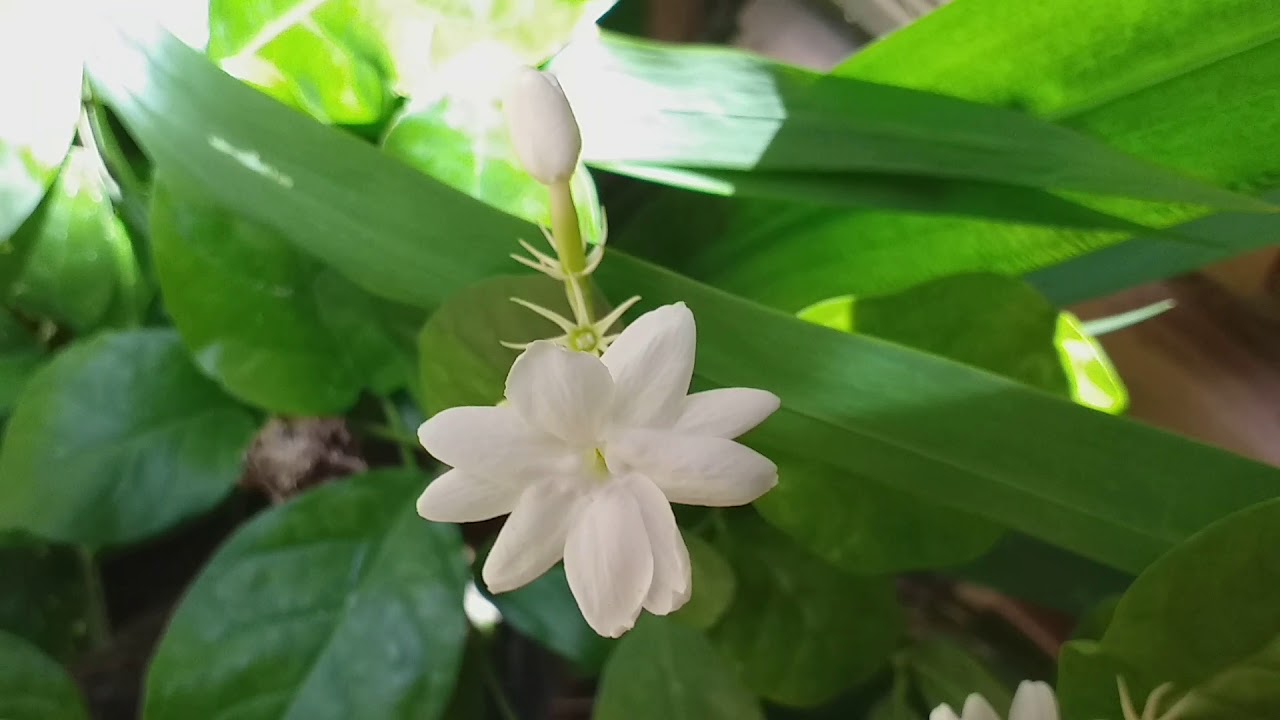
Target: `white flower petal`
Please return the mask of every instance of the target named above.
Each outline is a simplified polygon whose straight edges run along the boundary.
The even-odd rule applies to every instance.
[[[692,313],[682,302],[661,307],[644,314],[624,330],[605,352],[602,359],[612,376],[615,384],[614,419],[625,425],[659,427],[669,426],[680,415],[692,376],[696,343],[696,329]]]
[[[531,425],[547,432],[576,447],[592,447],[607,417],[614,393],[613,380],[607,368],[593,355],[569,350],[549,341],[540,341],[532,344],[517,358],[510,371],[506,383],[506,397],[518,413]]]
[[[555,438],[532,428],[511,407],[455,407],[438,413],[419,426],[418,439],[424,448],[443,463],[479,476],[500,480],[509,480],[547,474],[563,468],[568,449]]]
[[[777,484],[777,469],[773,462],[753,450],[731,440],[720,438],[681,435],[677,433],[628,428],[611,437],[605,451],[607,461],[616,471],[633,470],[645,475],[657,485],[671,502],[684,504],[722,507],[742,505],[752,502]]]
[[[518,483],[495,481],[454,469],[439,476],[428,485],[417,501],[417,512],[425,519],[440,522],[460,523],[481,521],[509,513],[515,506],[524,488]]]
[[[684,605],[691,595],[691,566],[687,549],[669,502],[660,489],[644,476],[635,474],[616,481],[626,483],[639,508],[653,557],[653,580],[642,605],[655,615],[665,615]]]
[[[498,535],[482,570],[482,577],[489,592],[500,593],[516,589],[536,579],[556,564],[564,555],[566,539],[574,518],[580,498],[576,492],[558,487],[553,483],[542,483],[524,492]]]
[[[944,703],[937,707],[930,713],[929,720],[961,720],[950,706]]]
[[[619,637],[634,625],[652,582],[654,563],[641,513],[634,498],[621,482],[610,482],[591,496],[590,501],[577,513],[565,547],[565,568],[570,588],[588,624],[599,634],[606,637]]]
[[[1013,699],[1008,720],[1059,720],[1059,715],[1056,698],[1054,691],[1047,683],[1036,681],[1022,681]]]
[[[968,695],[962,711],[962,720],[1000,720],[998,715],[986,699],[980,695],[976,693]]]
[[[780,407],[780,399],[771,392],[749,388],[723,388],[691,394],[685,398],[682,412],[673,427],[688,434],[710,436],[731,439],[738,437],[762,422]]]

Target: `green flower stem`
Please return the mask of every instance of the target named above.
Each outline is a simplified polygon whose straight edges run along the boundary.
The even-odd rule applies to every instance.
[[[585,250],[569,180],[549,186],[553,237],[557,255],[567,277],[565,290],[569,303],[575,314],[575,320],[580,326],[594,322],[589,292],[579,284],[581,280],[577,276],[586,269]]]
[[[104,593],[98,567],[92,549],[82,545],[77,547],[82,577],[86,590],[88,600],[87,617],[87,629],[92,649],[101,649],[110,643],[111,635]]]
[[[416,469],[418,465],[414,456],[413,448],[417,446],[416,438],[405,428],[403,421],[395,405],[389,398],[381,397],[380,401],[387,424],[387,432],[382,436],[396,444],[402,464],[405,468]],[[413,438],[412,443],[407,440]]]

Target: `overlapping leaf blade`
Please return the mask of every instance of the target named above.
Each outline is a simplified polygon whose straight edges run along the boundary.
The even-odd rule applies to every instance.
[[[768,387],[782,397],[785,408],[758,431],[761,441],[824,460],[846,471],[873,475],[887,484],[981,516],[1118,567],[1137,570],[1177,541],[1229,512],[1280,493],[1279,471],[1121,419],[1111,418],[956,363],[865,337],[849,336],[808,324],[616,251],[600,270],[601,285],[609,294],[642,294],[648,304],[687,301],[699,319],[699,371],[712,385]],[[439,185],[337,131],[318,126],[225,77],[191,51],[170,39],[125,42],[107,37],[90,70],[133,132],[163,170],[181,173],[223,205],[270,227],[373,292],[427,306],[484,277],[510,270],[511,238],[536,233],[532,227]],[[224,139],[222,146],[208,143],[209,135]]]

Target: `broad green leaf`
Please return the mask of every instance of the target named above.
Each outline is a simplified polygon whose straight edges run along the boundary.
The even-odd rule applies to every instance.
[[[592,717],[596,720],[763,720],[764,716],[757,699],[701,632],[679,622],[666,618],[646,616],[619,642],[604,669]]]
[[[157,274],[169,313],[200,368],[240,399],[273,412],[314,415],[339,413],[353,405],[363,387],[388,391],[402,385],[412,368],[412,329],[422,322],[423,313],[403,310],[385,301],[372,298],[271,231],[198,197],[197,193],[173,188],[163,180],[155,186],[152,199],[152,242]]]
[[[491,58],[501,57],[511,64],[538,65],[562,46],[579,23],[591,23],[613,5],[613,0],[540,0],[533,2],[472,3],[455,0],[320,0],[302,3],[284,0],[245,3],[235,0],[211,0],[208,54],[227,71],[255,85],[280,100],[300,108],[324,122],[361,125],[381,121],[393,105],[395,92],[405,96],[429,92],[451,73],[470,73],[482,80]]]
[[[418,337],[419,377],[427,415],[452,407],[466,405],[493,405],[502,399],[507,374],[519,351],[502,346],[500,342],[521,343],[562,335],[563,331],[549,321],[510,301],[515,296],[568,317],[572,316],[563,286],[543,275],[531,275],[492,277],[463,290],[447,300],[428,320]],[[594,308],[607,307],[597,293]]]
[[[22,639],[0,631],[0,716],[8,720],[85,720],[89,717],[75,684],[59,664]]]
[[[459,92],[444,97],[425,110],[403,114],[394,123],[382,142],[386,152],[428,175],[510,214],[545,227],[551,224],[548,189],[525,172],[518,163],[496,95],[479,91]],[[594,181],[585,167],[579,167],[571,181],[583,235],[591,241],[600,240],[602,223]],[[547,252],[546,242],[536,236],[523,238]]]
[[[1144,232],[1151,228],[1082,205],[1042,190],[990,182],[880,173],[844,173],[710,170],[631,163],[596,163],[599,168],[654,182],[713,195],[784,200],[808,205],[866,208],[914,213],[971,216],[1016,222],[1084,229],[1103,229]]]
[[[13,237],[0,256],[0,282],[9,305],[28,316],[49,319],[80,333],[106,326],[128,326],[138,324],[146,307],[147,293],[130,238],[114,212],[95,161],[87,151],[73,148],[43,204]]]
[[[931,709],[945,702],[959,711],[971,693],[978,693],[988,700],[1001,717],[1005,717],[1012,701],[1012,694],[1007,686],[995,677],[982,661],[954,640],[935,635],[914,644],[903,652],[901,657],[912,676],[917,690]]]
[[[174,333],[161,329],[103,334],[68,347],[29,380],[6,427],[0,458],[0,528],[21,528],[41,537],[93,546],[122,544],[151,536],[211,507],[224,497],[240,475],[241,458],[255,429],[253,418],[195,370]]]
[[[1172,243],[1163,238],[1147,235],[1135,237],[1032,272],[1025,277],[1029,282],[1057,304],[1066,305],[1111,294],[1132,286],[1157,281],[1192,271],[1228,258],[1280,243],[1280,215],[1220,213],[1184,223],[1173,228],[1179,236],[1192,239],[1195,243]],[[1280,189],[1274,189],[1261,195],[1270,202],[1280,202]]]
[[[563,566],[557,565],[545,574],[529,584],[513,591],[490,596],[490,600],[500,609],[505,623],[510,624],[512,628],[574,664],[580,671],[593,675],[597,673],[616,643],[599,635],[586,624],[568,586]]]
[[[45,360],[45,349],[30,329],[26,327],[10,312],[0,312],[0,414],[7,415],[12,408],[27,380]]]
[[[760,448],[779,466],[779,485],[753,504],[765,519],[811,553],[838,567],[853,573],[872,574],[951,566],[973,560],[991,548],[1004,531],[989,521],[933,502],[879,481],[773,447]]]
[[[749,686],[762,697],[786,705],[805,707],[819,705],[870,676],[885,663],[902,633],[902,621],[891,579],[848,575],[801,550],[758,519],[744,513],[717,542],[731,562],[737,581],[737,591],[731,604],[711,633],[716,646],[739,670]]]
[[[1015,0],[968,0],[951,4],[855,55],[837,74],[990,102],[1026,107],[1138,155],[1241,190],[1272,189],[1263,197],[1274,205],[1279,164],[1280,32],[1271,0],[1185,0],[1090,4],[1085,10],[1069,0],[1040,1],[1031,11]],[[655,256],[704,281],[790,311],[842,293],[872,294],[897,290],[935,277],[978,270],[1033,276],[1033,283],[1055,302],[1064,305],[1177,274],[1280,240],[1280,216],[1225,214],[1187,223],[1203,212],[1192,207],[1106,205],[1108,211],[1157,228],[1186,222],[1163,233],[1126,242],[1126,233],[1064,230],[964,219],[762,203],[713,202],[688,195],[670,197],[649,210],[650,224],[636,240],[661,241],[682,252]],[[938,39],[955,37],[978,38],[970,43]],[[662,222],[673,214],[681,223]]]
[[[721,553],[713,546],[695,535],[685,532],[684,537],[690,558],[692,571],[692,593],[687,603],[672,616],[704,631],[714,625],[727,609],[736,594],[737,584],[733,570]]]
[[[24,0],[0,0],[0,77],[0,94],[5,110],[0,115],[0,242],[12,235],[36,207],[70,147],[80,107],[83,51],[77,23],[67,21],[76,10],[75,4],[66,0],[51,0],[37,3]]]
[[[1136,698],[1142,698],[1159,684],[1173,682],[1179,694],[1192,690],[1211,707],[1231,707],[1231,718],[1263,720],[1280,714],[1280,693],[1276,693],[1277,648],[1280,644],[1280,566],[1275,553],[1280,544],[1280,500],[1267,501],[1234,514],[1201,531],[1157,561],[1141,574],[1121,599],[1099,643],[1080,645],[1069,663],[1065,656],[1058,683],[1067,717],[1120,716],[1114,681],[1100,682],[1117,665],[1136,669],[1126,679]],[[1092,664],[1106,668],[1101,673]]]
[[[45,542],[20,532],[0,532],[0,577],[5,578],[0,590],[0,631],[11,633],[32,643],[55,658],[69,660],[86,647],[88,638],[87,620],[90,601],[85,580],[85,569],[81,555],[75,548]]]
[[[753,435],[763,446],[778,447],[992,521],[1117,568],[1136,573],[1162,552],[1222,516],[1280,493],[1280,471],[1216,449],[1082,407],[966,366],[869,337],[844,334],[821,328],[615,250],[608,255],[596,278],[613,299],[640,294],[650,306],[685,300],[699,319],[698,379],[711,387],[758,386],[778,393],[785,406]],[[247,219],[264,224],[362,286],[382,296],[430,307],[470,284],[511,269],[509,237],[534,237],[535,228],[442,186],[336,130],[320,126],[226,77],[172,38],[127,34],[130,40],[104,29],[90,67],[106,98],[156,163]],[[843,281],[837,290],[812,299],[850,292]],[[875,272],[895,270],[893,263],[880,263]]]
[[[395,98],[390,88],[393,70],[387,49],[364,11],[374,4],[343,0],[299,3],[293,0],[272,0],[247,4],[238,0],[209,0],[209,55],[226,71],[258,87],[282,102],[298,107],[322,122],[357,125],[372,124],[387,116]],[[378,20],[391,23],[395,15],[390,13]],[[402,2],[403,7],[412,8],[412,2]],[[387,2],[387,10],[394,8],[394,3]]]
[[[263,514],[238,531],[215,555],[182,601],[157,649],[146,681],[145,716],[150,720],[229,716],[246,719],[318,720],[359,717],[424,720],[441,717],[457,679],[469,629],[461,604],[468,571],[457,527],[423,521],[414,510],[414,499],[428,480],[417,472],[398,470],[372,472],[314,490]]]
[[[740,51],[706,47],[687,48],[608,35],[577,40],[551,64],[573,103],[583,134],[583,158],[592,163],[648,163],[712,169],[810,173],[877,172],[985,181],[1035,188],[1065,190],[1240,209],[1269,209],[1266,205],[1124,155],[1089,137],[1013,111],[850,78],[824,76],[777,64]]]
[[[1053,307],[1038,293],[1017,279],[986,273],[973,273],[937,279],[893,294],[856,298],[850,294],[813,304],[797,313],[800,318],[843,332],[861,332],[963,362],[1059,395],[1069,395],[1079,404],[1117,414],[1127,406],[1127,391],[1102,347],[1086,333],[1078,319]]]

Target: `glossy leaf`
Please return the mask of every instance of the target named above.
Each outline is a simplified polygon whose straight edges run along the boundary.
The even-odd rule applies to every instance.
[[[1133,572],[1216,518],[1280,493],[1280,472],[1215,449],[1084,408],[965,366],[868,337],[842,334],[810,324],[614,250],[596,277],[613,298],[642,294],[647,306],[686,300],[699,320],[698,375],[711,387],[744,386],[771,389],[783,399],[784,408],[754,433],[760,444],[792,451],[1018,530],[1087,557]],[[509,237],[533,237],[533,227],[449,190],[338,131],[319,126],[234,82],[175,40],[135,35],[129,43],[104,31],[91,70],[115,109],[156,162],[246,218],[266,225],[374,293],[430,307],[467,285],[511,269]],[[211,128],[227,145],[208,143]],[[893,272],[893,263],[867,266]],[[813,299],[850,291],[843,281],[839,290]],[[1212,490],[1199,479],[1215,477]]]
[[[237,532],[210,561],[177,610],[151,664],[146,684],[145,716],[153,720],[181,719],[232,714],[244,720],[289,718],[328,719],[360,717],[425,720],[441,717],[458,676],[469,628],[461,604],[468,572],[457,527],[425,522],[414,511],[413,500],[428,480],[414,471],[378,471],[322,487],[263,514]]]
[[[127,326],[139,324],[149,295],[130,239],[112,207],[95,160],[84,150],[73,148],[42,206],[15,234],[0,259],[0,277],[9,306],[33,318],[46,318],[80,333],[106,326]]]
[[[695,168],[802,172],[878,172],[987,181],[1034,188],[1067,190],[1240,209],[1265,209],[1269,206],[1124,155],[1088,137],[1012,111],[850,78],[822,76],[733,50],[679,47],[609,35],[576,41],[551,64],[571,100],[583,131],[583,156],[588,162],[665,164]]]
[[[956,2],[853,56],[837,74],[953,95],[972,100],[1025,107],[1138,155],[1241,190],[1264,190],[1268,202],[1279,202],[1280,135],[1275,107],[1280,98],[1280,34],[1270,0],[1106,3],[1083,12],[1069,0],[1041,2],[1030,12],[1015,0]],[[725,202],[681,194],[650,207],[633,247],[646,249],[657,241],[680,251],[651,256],[701,280],[792,312],[831,295],[888,293],[934,278],[972,270],[1031,276],[1034,285],[1061,306],[1172,276],[1280,241],[1280,216],[1224,214],[1190,222],[1203,212],[1191,207],[1123,204],[1089,205],[1155,227],[1173,226],[1159,237],[1148,235],[1127,242],[1127,233],[1065,230],[962,219],[754,202]],[[963,44],[938,39],[957,37],[980,38]]]
[[[712,632],[713,642],[738,669],[750,687],[764,698],[783,704],[806,707],[820,705],[879,670],[897,644],[903,627],[891,579],[876,577],[860,577],[847,574],[802,551],[777,532],[750,515],[741,515],[719,544],[725,551],[737,577],[737,590],[733,601]]]
[[[605,666],[592,717],[596,720],[764,720],[758,700],[700,632],[679,622],[666,618],[646,616],[623,638]]]
[[[581,671],[594,675],[600,668],[616,643],[599,635],[587,625],[569,588],[563,566],[559,564],[531,583],[513,591],[490,596],[490,600],[499,608],[505,622],[518,632],[530,638],[572,663]]]
[[[1059,227],[1143,232],[1151,229],[1140,224],[1093,209],[1042,190],[990,182],[884,173],[856,172],[833,173],[782,171],[734,171],[624,163],[596,163],[602,169],[666,185],[718,196],[785,200],[809,206],[832,206],[844,208],[889,210],[912,213],[970,216]]]
[[[387,391],[403,384],[412,366],[410,337],[425,314],[401,310],[389,303],[371,297],[267,229],[161,181],[154,190],[152,204],[152,241],[157,273],[169,313],[197,363],[209,375],[242,400],[274,412],[317,415],[341,412],[353,405],[361,389],[369,387]]]
[[[0,574],[5,580],[0,590],[0,630],[21,637],[55,658],[69,660],[86,647],[88,638],[87,620],[90,604],[84,577],[85,571],[81,554],[75,548],[45,542],[18,532],[2,532],[0,536]]]
[[[0,716],[8,720],[85,720],[89,717],[75,685],[64,669],[57,662],[43,654],[35,647],[15,636],[0,631]]]
[[[398,118],[384,137],[383,148],[389,154],[432,177],[510,214],[545,227],[551,224],[548,190],[526,173],[518,163],[496,95],[485,91],[481,89],[445,96],[425,110],[407,113]],[[591,241],[599,241],[601,225],[600,208],[593,179],[585,167],[579,167],[571,181],[583,235]],[[540,234],[524,239],[539,247],[547,247]]]
[[[1131,669],[1126,679],[1135,697],[1143,698],[1160,683],[1173,682],[1178,695],[1193,689],[1204,709],[1231,707],[1231,717],[1252,720],[1276,716],[1280,709],[1280,694],[1275,693],[1276,645],[1280,640],[1280,565],[1275,550],[1280,544],[1280,500],[1272,500],[1240,511],[1212,525],[1166,554],[1142,573],[1121,599],[1100,642],[1077,641],[1071,658],[1064,656],[1058,681],[1067,717],[1120,716],[1120,708],[1114,685],[1114,667]]]
[[[727,609],[736,594],[737,584],[733,570],[721,553],[712,545],[698,537],[686,532],[684,536],[691,563],[693,591],[687,603],[672,616],[699,629],[707,629],[714,626]]]
[[[763,517],[808,551],[845,571],[866,574],[888,573],[956,565],[972,560],[987,552],[1003,533],[1003,529],[984,519],[946,507],[870,478],[776,448],[761,448],[779,466],[779,485],[754,504]]]
[[[77,25],[66,21],[69,13],[74,12],[74,4],[63,0],[35,3],[18,0],[4,0],[0,5],[0,68],[0,98],[4,98],[5,112],[0,117],[0,241],[12,235],[36,207],[70,147],[80,107],[83,52]]]
[[[531,275],[491,277],[454,295],[431,315],[418,338],[420,380],[425,410],[429,415],[450,407],[466,405],[493,405],[502,399],[507,374],[519,351],[502,346],[500,342],[523,343],[562,335],[563,331],[547,320],[511,301],[515,296],[568,317],[572,316],[562,285],[545,276]],[[594,307],[608,307],[598,295]]]
[[[223,498],[239,476],[242,456],[256,427],[252,418],[193,367],[174,333],[160,329],[100,335],[67,348],[29,380],[6,428],[0,459],[0,527],[25,529],[45,538],[94,546],[121,544],[148,537],[208,508]]]
[[[1036,270],[1026,276],[1029,282],[1057,304],[1066,305],[1114,293],[1129,287],[1177,276],[1226,259],[1280,243],[1280,214],[1244,214],[1220,213],[1184,223],[1173,228],[1179,235],[1197,241],[1193,243],[1171,243],[1162,238],[1143,235],[1081,255],[1065,262]],[[1263,193],[1262,197],[1273,202],[1280,202],[1280,189]]]
[[[612,0],[541,0],[537,2],[461,3],[444,0],[323,0],[302,4],[280,0],[246,4],[232,0],[211,0],[209,55],[230,73],[252,83],[278,99],[302,109],[324,122],[361,125],[380,121],[393,104],[395,92],[405,96],[428,92],[451,72],[471,72],[480,77],[488,67],[479,64],[487,55],[509,57],[509,63],[538,65],[562,45],[580,22],[592,22],[613,4]]]

